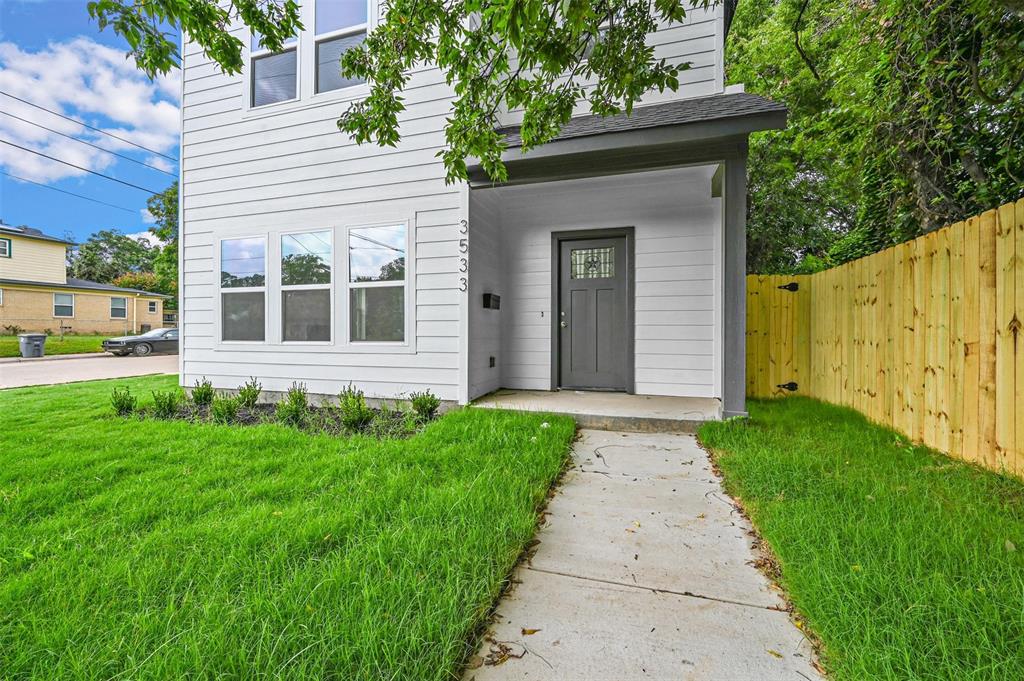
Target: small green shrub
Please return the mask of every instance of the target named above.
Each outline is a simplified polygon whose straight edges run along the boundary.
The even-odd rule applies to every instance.
[[[405,414],[399,409],[391,407],[387,403],[383,403],[376,411],[372,412],[373,416],[366,429],[367,434],[378,439],[386,439],[403,438],[416,431],[417,425],[417,420],[414,414]]]
[[[240,407],[240,399],[226,395],[215,396],[211,404],[210,414],[214,422],[224,424],[229,424],[235,421]]]
[[[181,405],[184,400],[184,396],[180,389],[174,389],[167,391],[153,391],[154,406],[153,413],[157,418],[166,419],[171,419],[177,417]]]
[[[343,389],[339,395],[339,409],[341,413],[341,423],[348,432],[359,432],[369,425],[374,420],[374,412],[367,404],[363,392],[350,385]]]
[[[441,402],[440,398],[432,394],[429,389],[422,392],[414,392],[410,394],[410,399],[414,412],[423,420],[429,420],[434,418]]]
[[[301,427],[306,424],[309,414],[309,408],[307,392],[304,383],[293,383],[292,387],[288,390],[284,398],[276,406],[276,414],[279,422],[296,427]]]
[[[262,386],[253,376],[249,381],[242,385],[238,390],[237,399],[240,406],[249,410],[253,409],[257,403],[262,390]]]
[[[215,393],[212,384],[209,380],[205,378],[201,380],[197,380],[192,390],[191,399],[196,406],[208,406],[212,403]]]
[[[137,398],[130,394],[129,388],[125,387],[120,389],[115,387],[112,391],[111,396],[111,403],[115,413],[119,416],[128,416],[135,412],[137,405]]]

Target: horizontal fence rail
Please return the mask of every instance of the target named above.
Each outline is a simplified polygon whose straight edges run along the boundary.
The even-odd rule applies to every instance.
[[[1024,206],[1024,200],[992,210],[867,257],[812,275],[747,277],[747,394],[752,397],[779,397],[792,394],[804,395],[855,408],[870,418],[938,450],[995,470],[1024,475]]]

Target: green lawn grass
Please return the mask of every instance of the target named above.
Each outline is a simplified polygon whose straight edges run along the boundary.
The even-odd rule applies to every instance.
[[[575,426],[569,418],[460,409],[443,417],[409,440],[391,441],[311,435],[277,425],[244,427],[115,418],[110,412],[109,393],[113,385],[128,385],[141,396],[174,386],[176,377],[144,378],[0,391],[0,674],[2,679],[344,679],[427,680],[457,678],[474,632],[486,616],[523,547],[534,534],[538,507],[565,463]]]
[[[57,355],[83,353],[96,353],[103,352],[101,344],[104,339],[111,337],[110,335],[88,335],[76,336],[68,335],[62,339],[58,336],[51,336],[47,338],[44,350],[46,355]],[[0,357],[16,357],[20,356],[19,340],[18,336],[0,336]]]
[[[703,443],[715,452],[729,491],[741,499],[755,524],[780,559],[783,582],[794,603],[824,644],[824,664],[835,679],[1024,679],[1024,483],[957,462],[922,447],[914,447],[892,431],[872,425],[856,412],[798,397],[780,401],[750,403],[751,420],[704,424],[698,434]]]

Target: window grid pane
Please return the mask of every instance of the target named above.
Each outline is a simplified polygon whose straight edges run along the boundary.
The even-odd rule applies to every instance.
[[[297,82],[297,51],[293,49],[282,53],[258,57],[252,60],[252,106],[256,107],[268,104],[295,99]]]
[[[282,340],[287,341],[331,341],[331,295],[329,289],[282,290]]]
[[[367,23],[368,7],[366,0],[317,0],[315,10],[315,26],[316,34],[319,35]]]
[[[358,287],[350,289],[349,303],[350,327],[350,338],[352,342],[403,342],[405,338],[405,286],[385,286],[383,287]]]
[[[222,297],[222,340],[229,341],[265,341],[265,294],[261,292],[223,292]]]
[[[111,310],[110,314],[112,318],[127,318],[127,303],[126,298],[111,298]]]
[[[614,247],[605,247],[603,248],[572,249],[570,255],[570,278],[575,279],[584,279],[607,278],[613,277],[615,272],[614,253]]]
[[[376,227],[354,228],[349,231],[349,278],[352,283],[383,281],[405,281],[406,225],[390,225]]]
[[[316,92],[326,92],[362,84],[365,80],[358,78],[350,78],[343,76],[341,72],[340,61],[344,53],[362,43],[366,37],[365,31],[353,35],[321,41],[316,45],[317,60],[316,83]]]
[[[281,235],[281,266],[282,286],[331,284],[332,243],[330,230],[306,233]]]
[[[265,239],[261,237],[223,240],[221,244],[221,284],[222,288],[261,287],[265,285]]]

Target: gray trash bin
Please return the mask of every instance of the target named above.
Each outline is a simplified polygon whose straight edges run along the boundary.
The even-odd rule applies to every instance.
[[[44,349],[46,338],[45,334],[24,333],[19,335],[19,344],[21,356],[26,358],[39,357],[44,356]]]

